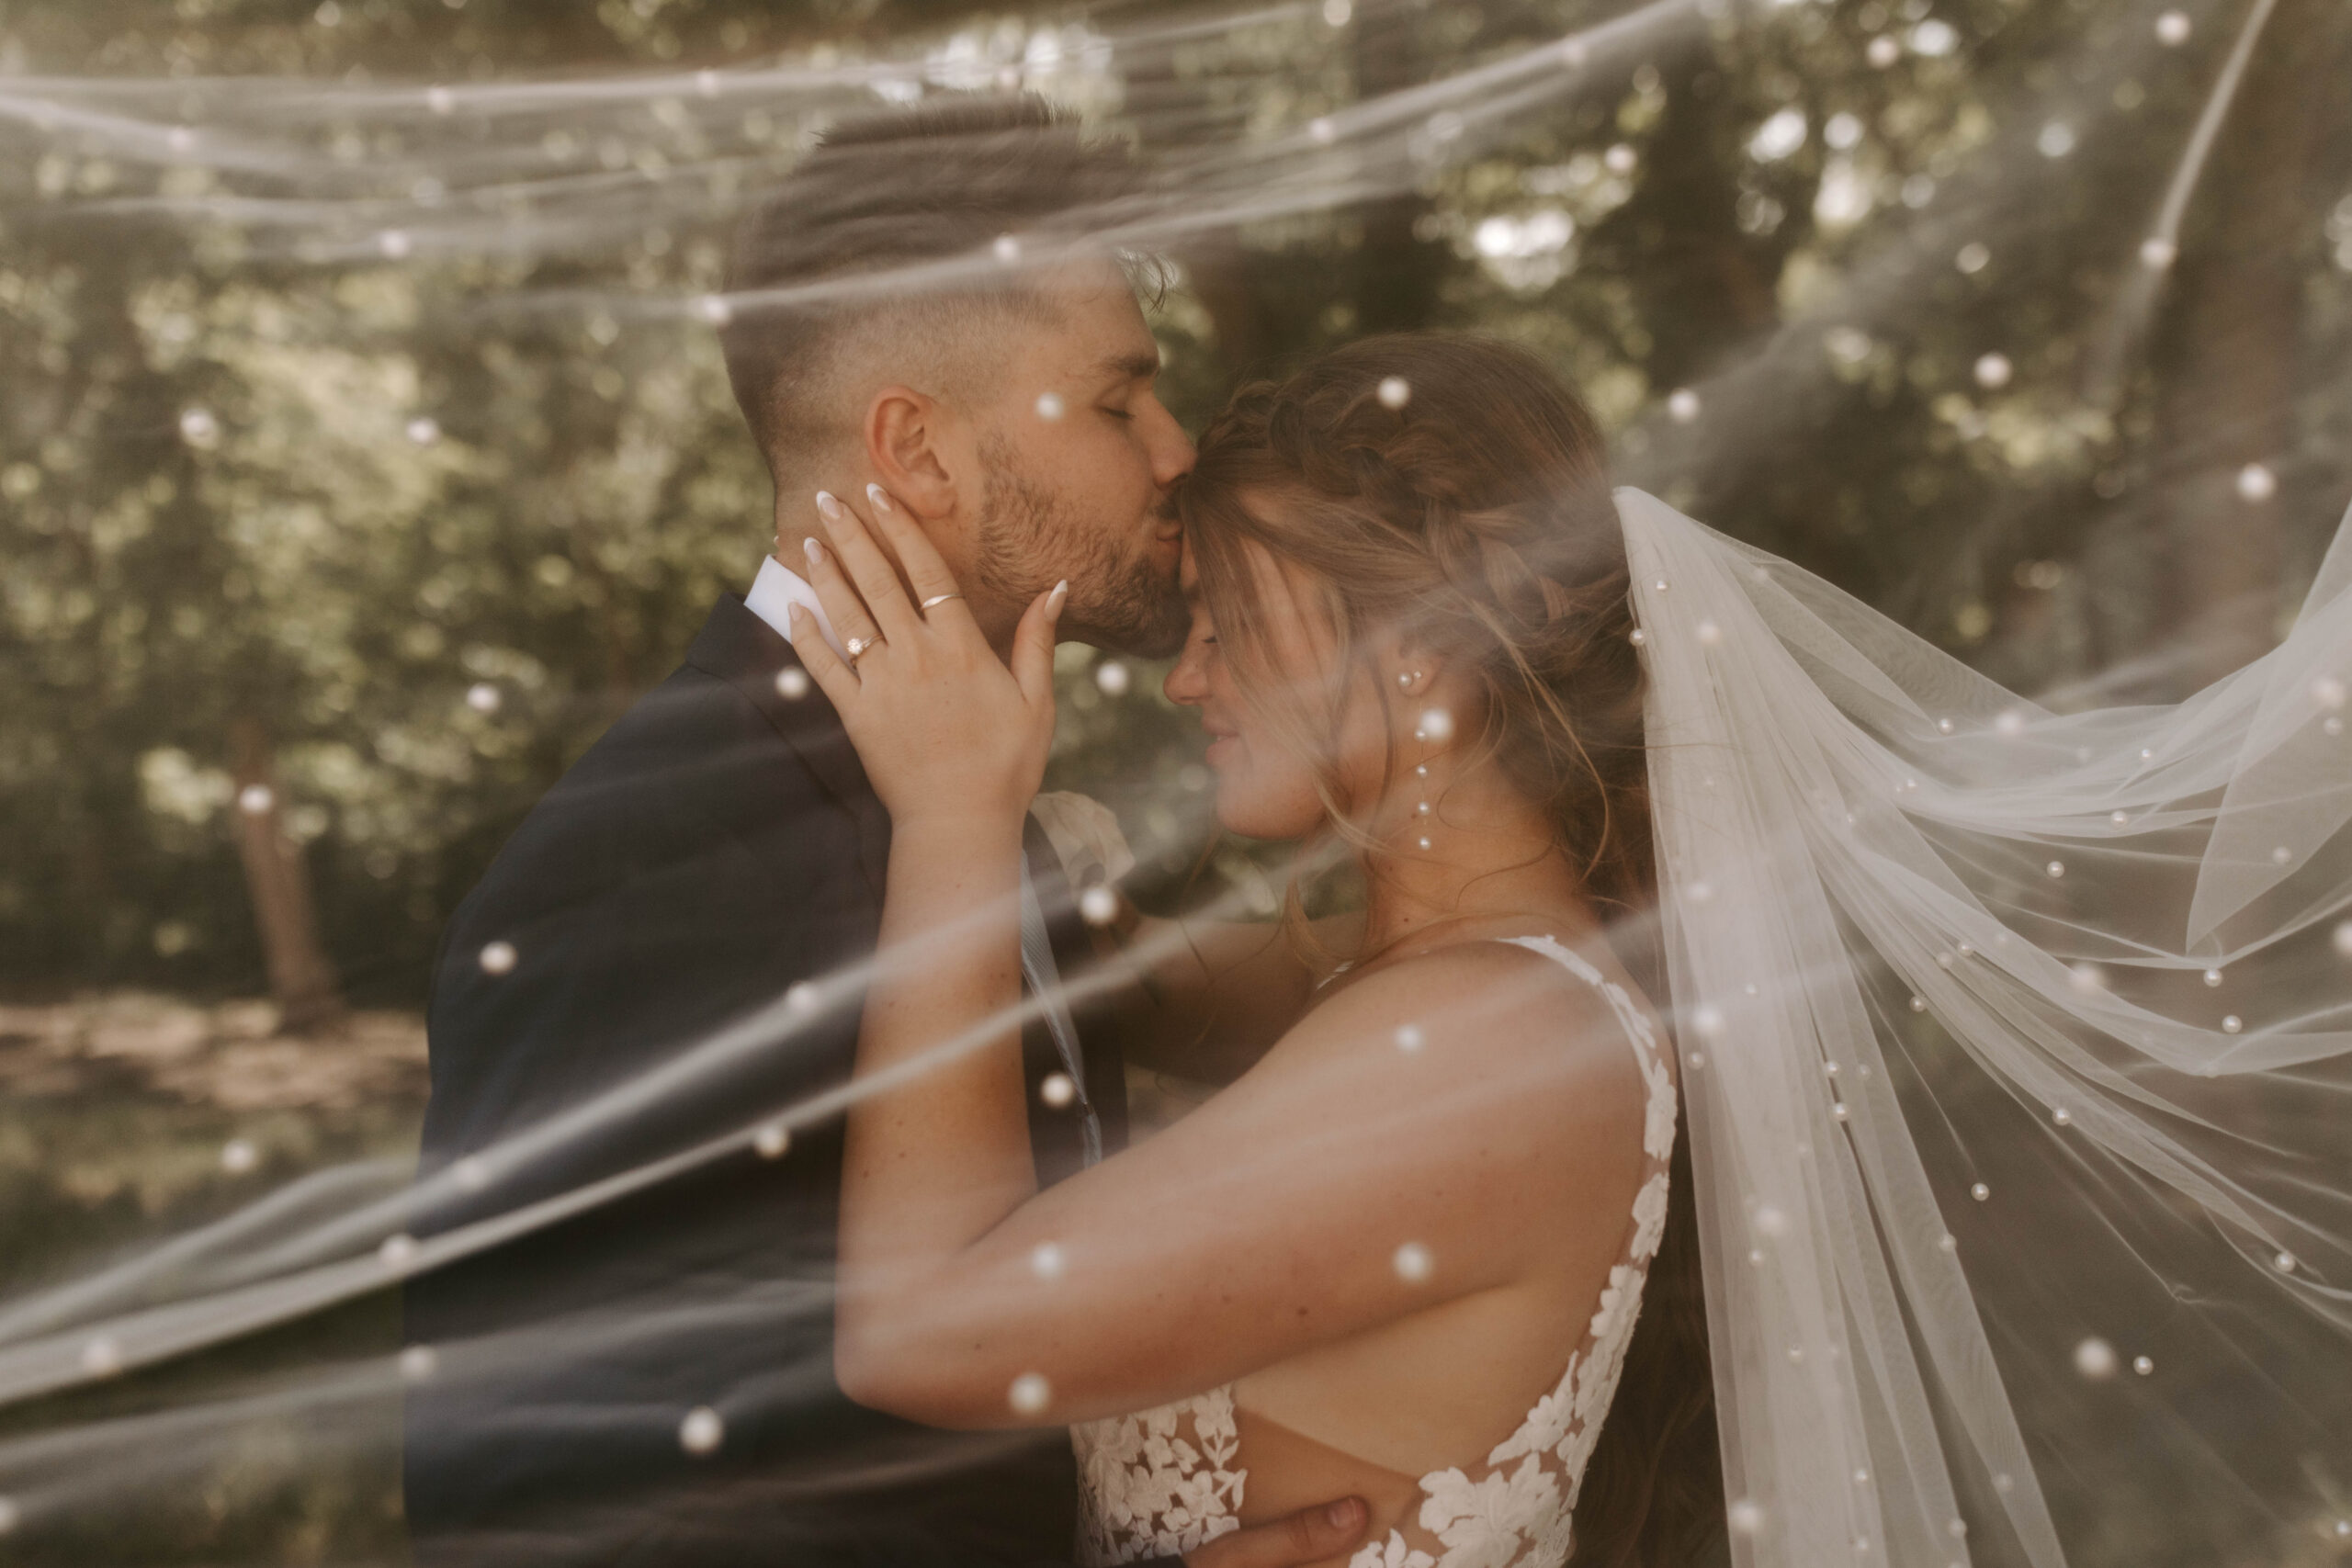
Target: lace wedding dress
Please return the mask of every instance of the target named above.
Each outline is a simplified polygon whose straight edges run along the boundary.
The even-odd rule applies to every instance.
[[[1677,1111],[1675,1084],[1650,1024],[1621,987],[1605,980],[1591,964],[1550,936],[1508,939],[1558,964],[1602,995],[1624,1030],[1647,1084],[1645,1178],[1627,1224],[1628,1239],[1594,1314],[1555,1385],[1537,1398],[1518,1428],[1476,1464],[1420,1476],[1418,1517],[1355,1553],[1349,1568],[1556,1568],[1570,1556],[1575,1505],[1634,1328],[1648,1267],[1664,1232]],[[1249,1472],[1238,1433],[1232,1384],[1154,1409],[1072,1427],[1080,1472],[1080,1564],[1099,1568],[1155,1556],[1181,1554],[1238,1527]]]

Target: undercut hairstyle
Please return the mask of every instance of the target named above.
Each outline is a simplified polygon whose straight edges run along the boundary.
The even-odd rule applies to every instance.
[[[779,486],[848,432],[846,350],[884,345],[912,370],[952,383],[989,362],[983,338],[991,316],[1007,324],[1049,322],[1055,316],[1032,268],[998,263],[968,269],[934,264],[996,261],[991,248],[1007,234],[1033,243],[1074,241],[1109,205],[1140,191],[1138,169],[1123,144],[1089,141],[1074,120],[1034,95],[940,96],[913,107],[865,113],[836,123],[742,222],[730,265],[729,293],[744,296],[871,277],[877,286],[825,291],[814,300],[739,300],[719,335],[735,396]],[[910,271],[916,276],[883,284],[886,275]]]

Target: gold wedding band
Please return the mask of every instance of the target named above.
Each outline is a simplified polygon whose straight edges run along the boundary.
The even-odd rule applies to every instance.
[[[941,604],[964,597],[958,592],[947,592],[931,596],[921,602],[918,607],[920,612],[927,613],[930,609]]]
[[[847,639],[843,646],[844,660],[854,668],[862,656],[883,641],[881,637],[865,638],[853,637]]]

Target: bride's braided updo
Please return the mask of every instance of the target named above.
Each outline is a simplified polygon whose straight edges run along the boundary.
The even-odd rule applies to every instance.
[[[1196,467],[1177,495],[1209,607],[1239,675],[1276,685],[1265,648],[1266,619],[1244,551],[1253,544],[1306,571],[1341,642],[1342,668],[1383,631],[1400,631],[1452,666],[1474,672],[1483,692],[1484,734],[1462,736],[1464,765],[1490,757],[1550,813],[1560,846],[1596,902],[1623,908],[1645,904],[1652,863],[1641,720],[1642,688],[1622,532],[1611,493],[1602,434],[1583,402],[1530,353],[1501,342],[1458,336],[1389,335],[1363,340],[1323,355],[1284,381],[1247,386],[1203,435]],[[1308,731],[1331,716],[1298,715]]]
[[[1581,873],[1586,895],[1642,930],[1655,884],[1642,718],[1643,685],[1623,543],[1598,425],[1581,400],[1531,354],[1505,343],[1456,336],[1393,335],[1364,340],[1324,355],[1285,380],[1246,387],[1204,434],[1196,466],[1177,494],[1207,605],[1236,674],[1308,756],[1328,756],[1351,666],[1384,631],[1403,630],[1428,651],[1475,673],[1483,693],[1481,734],[1457,736],[1465,767],[1489,757],[1546,808],[1561,851]],[[1687,1568],[1729,1561],[1688,1137],[1677,1137],[1667,1225],[1616,1396],[1586,1472],[1575,1518],[1575,1568]],[[1318,715],[1271,655],[1278,615],[1250,558],[1253,547],[1298,570],[1340,639],[1339,671]]]

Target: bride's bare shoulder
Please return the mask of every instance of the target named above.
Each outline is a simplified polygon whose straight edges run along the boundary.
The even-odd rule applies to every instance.
[[[1516,1064],[1527,1070],[1530,1084],[1627,1078],[1638,1085],[1640,1071],[1627,1045],[1629,1032],[1656,1028],[1642,999],[1605,969],[1568,949],[1509,941],[1458,942],[1366,974],[1309,1012],[1269,1057],[1301,1063],[1348,1059],[1444,1065],[1485,1072]]]

